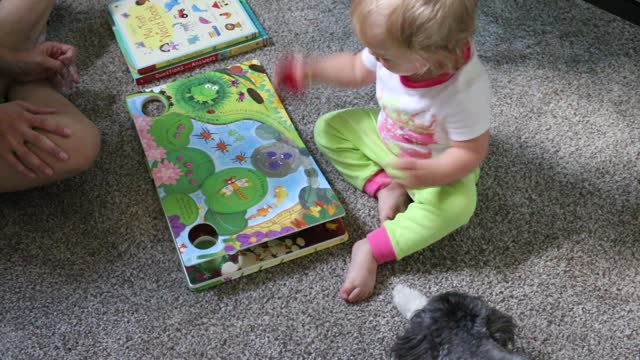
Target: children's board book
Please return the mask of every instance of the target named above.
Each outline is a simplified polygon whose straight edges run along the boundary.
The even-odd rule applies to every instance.
[[[139,75],[144,75],[160,69],[171,67],[181,62],[220,52],[232,46],[264,35],[264,30],[245,0],[116,0],[109,4],[110,21],[118,43],[130,68]]]
[[[217,285],[224,282],[345,241],[347,233],[341,219],[345,213],[344,208],[302,141],[275,92],[263,66],[254,60],[163,85],[127,97],[127,105],[135,126],[190,288],[201,289]],[[150,114],[154,103],[164,108],[158,113]]]
[[[159,69],[144,75],[139,74],[129,67],[131,74],[137,85],[143,85],[148,84],[157,80],[172,76],[176,74],[181,73],[200,66],[217,62],[239,54],[247,52],[267,46],[272,43],[271,38],[262,30],[261,35],[257,38],[244,41],[219,50],[211,54],[204,55],[193,59],[188,59],[168,68]]]

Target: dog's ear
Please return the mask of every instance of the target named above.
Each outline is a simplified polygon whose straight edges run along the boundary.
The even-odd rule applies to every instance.
[[[422,332],[411,331],[409,328],[405,333],[398,338],[391,349],[391,359],[396,360],[434,360],[438,358],[432,355],[434,346],[430,337]]]
[[[427,304],[428,300],[424,295],[417,291],[409,288],[404,285],[400,284],[395,287],[393,291],[393,301],[397,308],[406,319],[410,319],[414,313],[422,308]]]
[[[515,330],[516,326],[511,316],[508,315],[492,307],[487,315],[487,320],[486,324],[489,335],[498,345],[505,349],[512,349],[515,345]]]
[[[418,310],[411,319],[408,327],[402,335],[398,337],[391,349],[391,359],[398,360],[434,360],[438,358],[438,347],[432,336],[430,319],[424,310]]]
[[[488,340],[484,341],[480,350],[483,356],[481,357],[482,359],[501,360],[527,360],[527,358],[510,352],[501,347],[493,341],[486,339]]]

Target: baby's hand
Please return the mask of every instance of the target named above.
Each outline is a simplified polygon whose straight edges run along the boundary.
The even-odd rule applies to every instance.
[[[305,95],[305,75],[304,56],[300,53],[286,53],[280,58],[276,64],[275,75],[275,87],[279,92],[283,89],[288,90],[295,94]]]
[[[388,175],[392,177],[397,182],[408,189],[430,186],[430,181],[427,166],[424,166],[424,162],[430,160],[426,159],[400,158],[390,164],[387,170]]]

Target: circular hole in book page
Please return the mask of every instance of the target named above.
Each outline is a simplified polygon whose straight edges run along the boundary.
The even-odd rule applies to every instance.
[[[210,224],[206,223],[201,223],[191,228],[188,235],[189,239],[193,246],[201,250],[205,250],[214,247],[218,240],[218,233],[214,227]]]
[[[152,97],[147,99],[142,106],[142,110],[143,114],[149,117],[157,117],[165,113],[166,107],[164,103],[157,97]]]

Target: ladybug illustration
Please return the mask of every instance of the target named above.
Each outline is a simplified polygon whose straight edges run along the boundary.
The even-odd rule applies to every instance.
[[[174,17],[184,18],[188,18],[188,14],[185,11],[185,9],[179,9],[176,16],[175,14]]]

